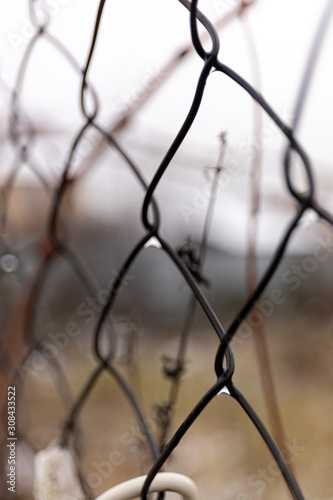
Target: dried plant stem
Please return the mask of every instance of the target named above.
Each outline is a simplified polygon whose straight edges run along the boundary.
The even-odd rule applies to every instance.
[[[143,107],[155,94],[180,66],[188,56],[194,52],[193,44],[189,43],[180,50],[148,83],[142,91],[139,98],[128,104],[126,111],[118,118],[116,122],[103,127],[110,136],[117,134],[123,130]],[[82,162],[74,176],[75,181],[85,175],[91,166],[95,164],[97,159],[105,151],[106,145],[101,134],[100,140],[98,140],[93,150]],[[255,4],[257,0],[247,3],[241,2],[233,9],[222,16],[215,24],[215,28],[219,31],[225,28],[235,20],[240,15],[248,10],[251,6]],[[202,40],[209,38],[207,32],[203,32]]]
[[[191,294],[186,313],[180,338],[177,355],[175,363],[175,368],[170,387],[168,399],[165,409],[165,417],[160,427],[159,445],[160,451],[164,448],[168,438],[180,389],[182,374],[183,376],[186,360],[186,353],[189,336],[193,326],[197,307],[197,300],[195,295]],[[223,167],[223,162],[226,149],[226,141],[225,134],[221,134],[221,141],[220,152],[217,164],[211,186],[210,196],[205,219],[202,237],[200,245],[199,260],[199,270],[201,273],[206,255],[208,237],[213,215],[218,187],[218,180]]]
[[[256,145],[253,149],[250,183],[251,193],[251,205],[248,229],[247,270],[247,283],[249,296],[251,296],[255,288],[258,278],[256,255],[256,247],[258,232],[258,218],[260,207],[260,185],[262,158],[261,138],[263,125],[262,120],[262,112],[255,101],[253,113],[254,121],[254,135],[256,139]],[[261,381],[267,405],[272,432],[278,445],[281,449],[286,438],[279,407],[278,401],[270,359],[267,337],[262,321],[258,326],[253,326],[255,347],[256,349]],[[255,86],[259,90],[261,86],[260,77],[260,71],[256,48],[250,24],[245,13],[241,18],[248,49],[250,56]],[[260,312],[256,305],[254,311]]]

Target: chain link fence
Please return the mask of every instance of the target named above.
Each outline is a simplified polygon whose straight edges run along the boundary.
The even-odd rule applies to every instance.
[[[32,491],[23,491],[23,476],[34,476],[34,498],[96,498],[113,470],[123,466],[124,457],[116,451],[90,471],[85,462],[85,436],[93,424],[98,434],[99,407],[92,394],[110,378],[123,395],[137,423],[132,431],[121,436],[136,450],[140,472],[148,474],[140,486],[141,499],[146,499],[149,487],[206,408],[210,406],[218,395],[227,395],[237,403],[252,423],[273,457],[268,467],[276,475],[281,474],[293,498],[300,500],[305,497],[295,475],[294,465],[287,455],[299,456],[305,447],[288,443],[282,421],[269,355],[265,321],[285,300],[282,290],[269,287],[286,258],[287,249],[297,230],[311,215],[318,224],[325,223],[327,241],[316,247],[314,257],[304,257],[302,268],[292,273],[286,269],[285,280],[296,289],[332,253],[330,235],[333,218],[316,194],[315,166],[298,137],[298,129],[317,62],[329,25],[333,4],[330,0],[325,6],[311,48],[291,123],[281,117],[260,92],[260,70],[248,11],[256,7],[256,2],[214,3],[223,13],[214,23],[199,10],[198,1],[180,0],[179,5],[189,15],[191,43],[186,45],[162,68],[149,70],[144,82],[133,90],[132,96],[113,103],[113,119],[102,118],[104,105],[90,80],[91,67],[98,56],[100,30],[106,15],[110,15],[103,0],[98,5],[87,57],[83,64],[67,48],[61,37],[53,34],[52,26],[56,16],[70,1],[30,0],[28,4],[29,19],[24,17],[21,32],[9,34],[10,42],[22,55],[14,86],[9,88],[2,80],[3,120],[1,191],[1,398],[3,411],[2,456],[5,480],[1,486],[3,498],[32,498]],[[209,259],[209,240],[220,186],[224,194],[237,168],[228,167],[226,156],[230,155],[227,132],[220,132],[216,165],[205,169],[207,190],[191,204],[181,202],[179,210],[190,227],[195,213],[203,216],[199,244],[185,233],[177,244],[162,235],[168,202],[160,188],[168,185],[168,174],[180,149],[196,122],[212,78],[220,73],[253,99],[253,128],[261,146],[265,137],[264,119],[269,118],[275,133],[286,139],[282,165],[293,213],[264,270],[259,272],[256,252],[261,196],[262,147],[252,148],[250,184],[251,197],[246,258],[247,298],[226,327],[226,320],[208,298],[209,282],[204,271]],[[155,302],[154,294],[165,294],[164,301],[172,301],[160,275],[154,282],[156,292],[147,292],[145,280],[150,278],[150,260],[154,259],[154,248],[170,263],[164,281],[182,279],[182,289],[190,292],[189,300],[183,300],[176,315],[184,317],[177,336],[176,356],[163,355],[161,359],[163,373],[169,385],[167,399],[155,402],[152,412],[145,414],[143,400],[152,383],[139,373],[141,326],[134,315],[117,313],[118,302],[121,311],[134,310],[133,303],[148,294],[148,301]],[[201,65],[186,116],[161,160],[155,162],[149,174],[125,144],[127,136],[121,134],[133,123],[159,90],[188,59],[189,54]],[[44,56],[65,61],[75,76],[80,89],[75,94],[80,106],[79,124],[62,150],[51,138],[52,116],[40,123],[25,112],[26,86],[33,92],[33,78],[38,78],[41,42]],[[203,393],[195,394],[196,404],[184,414],[182,422],[175,430],[175,413],[183,398],[182,391],[196,314],[204,316],[217,337],[216,357],[209,361],[215,372],[215,382]],[[76,197],[83,189],[86,214],[94,196],[88,183],[97,183],[102,197],[107,175],[88,178],[108,154],[105,164],[119,162],[113,188],[115,217],[111,214],[106,217],[120,222],[103,226],[108,239],[99,239],[97,227],[80,236],[83,217]],[[269,410],[270,433],[257,412],[234,383],[235,361],[233,347],[243,343],[253,332],[265,399]],[[34,398],[30,385],[44,380],[55,385],[63,415],[53,423],[59,434],[43,452],[29,431]],[[243,29],[253,76],[253,85],[223,61],[220,51],[220,32],[239,20]],[[105,425],[117,434],[118,398],[112,399],[108,390],[102,394],[109,411],[102,414]],[[96,402],[96,422],[86,422],[80,417],[91,400]],[[61,94],[68,87],[61,74],[56,76],[60,95],[45,95],[61,108]],[[133,62],[129,56],[121,60],[106,85],[116,85],[117,72]],[[139,214],[134,222],[120,215],[131,202]],[[77,352],[90,349],[92,357],[85,367]],[[266,479],[262,474],[257,477],[258,493],[263,492]],[[253,498],[245,492],[233,496],[239,500]],[[133,285],[139,292],[129,299],[128,292]],[[66,121],[68,111],[63,106],[59,116]],[[141,191],[133,197],[133,179]],[[295,174],[295,162],[301,173],[301,184]],[[231,287],[229,280],[222,280],[221,289]],[[126,234],[125,246],[118,247],[117,242]],[[26,174],[29,190],[19,179]],[[218,498],[229,498],[222,488]],[[158,156],[150,143],[152,158]],[[147,342],[156,342],[153,332]]]

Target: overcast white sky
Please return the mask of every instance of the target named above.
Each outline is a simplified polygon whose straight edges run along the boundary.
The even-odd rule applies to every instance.
[[[213,224],[212,242],[228,250],[245,249],[249,208],[248,175],[251,159],[240,151],[252,138],[253,103],[246,94],[223,75],[215,74],[210,77],[198,119],[157,193],[163,203],[163,214],[166,226],[177,218],[183,232],[189,225],[182,215],[182,204],[192,207],[194,197],[205,189],[204,166],[213,166],[218,154],[217,136],[221,130],[227,130],[229,142],[227,161],[238,164],[237,175],[230,175],[230,182],[220,192]],[[136,98],[148,82],[189,40],[189,13],[176,1],[141,0],[128,2],[107,2],[89,77],[100,98],[100,120],[111,122],[116,116],[115,110]],[[259,57],[263,96],[285,117],[291,117],[306,58],[317,23],[327,1],[293,0],[259,0],[249,11],[248,16],[254,35]],[[54,157],[61,154],[66,140],[73,136],[82,121],[79,105],[80,79],[58,53],[43,41],[38,46],[29,65],[22,97],[22,108],[37,129],[47,127],[56,133],[50,136],[52,158],[48,167],[54,176]],[[201,66],[201,60],[193,53],[145,106],[120,138],[131,153],[139,159],[147,179],[151,177],[185,117],[191,102]],[[314,164],[320,200],[333,212],[332,189],[333,185],[332,150],[333,73],[332,68],[333,24],[326,39],[317,68],[298,135]],[[269,119],[264,119],[265,129],[269,139],[264,147],[262,211],[260,217],[260,249],[269,251],[279,238],[293,211],[292,201],[285,190],[281,160],[284,140]],[[19,65],[31,33],[27,0],[15,0],[15,2],[2,2],[0,8],[0,29],[1,37],[0,60],[3,89],[1,108],[4,116],[8,103],[7,87],[13,87]],[[53,0],[49,2],[52,14],[49,31],[62,41],[82,67],[86,59],[98,4],[97,0]],[[236,19],[221,35],[220,59],[252,82],[253,77],[243,29]],[[110,176],[110,170],[103,174],[103,164],[96,175],[90,175],[81,187],[91,194],[82,210],[105,214],[105,203],[112,210],[112,200],[125,198],[109,185],[100,190],[101,176]],[[217,19],[237,3],[232,0],[201,0],[198,5],[212,19]],[[200,231],[204,210],[189,219],[195,231]],[[134,184],[125,186],[131,196],[143,197]],[[227,232],[234,235],[226,241],[221,235]],[[2,137],[5,120],[1,120]],[[98,200],[92,194],[95,186]]]

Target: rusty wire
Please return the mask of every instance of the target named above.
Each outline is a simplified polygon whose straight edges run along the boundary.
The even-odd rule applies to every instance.
[[[48,31],[51,22],[46,13],[41,22],[37,15],[36,2],[29,0],[30,18],[35,30],[26,48],[12,93],[9,122],[9,138],[16,157],[1,193],[1,233],[8,233],[8,201],[19,170],[25,165],[35,174],[47,196],[53,196],[48,222],[47,235],[41,245],[42,261],[27,294],[23,294],[18,314],[20,326],[15,325],[9,335],[18,335],[18,352],[12,351],[7,337],[2,339],[3,353],[2,371],[7,380],[19,379],[18,368],[24,365],[34,351],[42,350],[43,338],[35,333],[36,318],[46,279],[52,275],[54,261],[60,258],[66,261],[88,293],[95,294],[101,288],[97,278],[81,258],[70,248],[66,216],[65,194],[77,180],[69,175],[78,148],[87,133],[93,129],[98,134],[100,141],[91,155],[95,160],[102,144],[114,149],[133,173],[142,189],[144,196],[141,213],[143,233],[121,265],[93,333],[92,349],[97,363],[81,388],[79,396],[73,401],[65,374],[55,359],[49,364],[68,414],[61,433],[60,442],[63,447],[70,447],[72,437],[74,441],[73,454],[80,455],[80,431],[77,420],[92,391],[104,373],[109,374],[116,382],[126,398],[144,433],[153,463],[142,491],[142,500],[146,499],[149,486],[190,427],[215,396],[225,389],[251,419],[273,456],[293,497],[297,500],[304,498],[300,488],[279,448],[252,407],[233,383],[235,364],[232,348],[232,340],[240,326],[254,308],[279,266],[295,229],[310,208],[322,219],[333,225],[333,218],[315,199],[315,184],[313,176],[313,167],[304,147],[297,138],[296,131],[305,100],[311,77],[331,14],[333,2],[328,2],[311,52],[296,106],[295,118],[291,126],[287,125],[264,98],[259,91],[219,59],[219,36],[216,28],[197,8],[198,1],[179,0],[189,12],[192,45],[184,49],[168,66],[167,75],[193,48],[203,63],[192,103],[184,122],[155,172],[150,184],[146,182],[142,171],[117,138],[116,133],[127,124],[133,114],[141,108],[137,105],[124,115],[110,131],[98,123],[99,105],[98,96],[89,82],[89,70],[95,51],[105,0],[100,0],[89,52],[85,65],[82,69],[65,46]],[[287,187],[298,206],[264,274],[256,284],[255,259],[255,228],[259,202],[258,179],[258,164],[254,166],[253,210],[249,246],[249,296],[228,328],[224,327],[207,299],[202,286],[204,280],[202,273],[208,234],[216,192],[217,178],[223,168],[224,142],[217,165],[199,255],[196,256],[189,240],[181,248],[174,248],[160,233],[161,219],[155,192],[196,118],[205,92],[205,85],[212,72],[221,72],[244,89],[275,124],[288,141],[284,164]],[[193,294],[188,305],[176,359],[163,359],[164,371],[171,380],[169,399],[163,409],[167,414],[162,423],[159,444],[155,441],[135,392],[120,371],[115,363],[117,326],[112,320],[112,311],[122,284],[142,251],[154,238],[165,255],[178,270]],[[83,123],[73,136],[70,150],[64,162],[62,176],[54,191],[46,181],[33,156],[33,139],[35,132],[25,118],[20,103],[27,68],[36,46],[42,38],[61,54],[74,69],[81,81],[80,102]],[[186,347],[195,310],[200,307],[215,331],[219,341],[215,362],[216,383],[198,400],[196,405],[169,440],[172,418],[185,363]],[[291,178],[291,151],[300,157],[307,182],[307,191],[300,191]],[[251,3],[242,1],[233,12],[220,22],[222,26],[244,13]],[[87,498],[95,498],[81,471],[78,459],[78,475]],[[212,47],[209,52],[204,48],[199,30],[199,22],[204,28],[206,37],[211,39]],[[102,329],[106,324],[110,340],[108,353],[102,346]],[[7,239],[1,252],[16,255],[16,250]],[[88,112],[86,101],[89,94],[93,104],[93,110]]]

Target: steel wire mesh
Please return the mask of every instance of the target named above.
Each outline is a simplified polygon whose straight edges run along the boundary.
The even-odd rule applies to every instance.
[[[214,398],[222,392],[229,394],[240,406],[256,428],[273,456],[293,497],[298,500],[305,498],[279,446],[284,432],[279,421],[278,408],[272,410],[277,444],[255,411],[232,381],[235,369],[232,341],[239,328],[257,305],[283,259],[295,231],[309,210],[332,226],[333,218],[315,197],[314,168],[305,148],[297,138],[298,126],[314,69],[329,21],[333,3],[327,4],[309,57],[291,126],[281,118],[255,87],[219,59],[220,40],[217,29],[198,8],[197,1],[179,0],[189,12],[192,45],[186,48],[163,70],[161,78],[155,78],[145,95],[110,128],[100,125],[98,119],[100,109],[98,96],[89,81],[89,71],[95,52],[105,1],[100,0],[88,56],[82,68],[60,40],[52,35],[51,2],[29,0],[30,20],[34,31],[25,49],[14,88],[10,92],[9,137],[13,158],[1,190],[1,223],[2,265],[8,272],[19,268],[22,253],[30,248],[16,248],[9,221],[10,198],[19,172],[25,167],[36,177],[50,204],[47,216],[47,230],[36,246],[42,259],[33,278],[22,268],[22,293],[17,309],[15,321],[1,337],[2,392],[7,384],[16,384],[20,397],[24,397],[23,369],[35,353],[43,354],[43,336],[37,328],[40,303],[48,281],[53,278],[55,261],[64,260],[88,294],[95,297],[102,288],[95,274],[71,246],[70,239],[71,227],[66,196],[80,180],[82,172],[72,175],[71,170],[78,150],[88,133],[96,132],[97,141],[87,162],[88,168],[94,167],[94,155],[106,145],[115,150],[134,175],[144,194],[141,212],[142,234],[119,267],[109,288],[92,335],[95,366],[82,384],[78,396],[72,397],[66,374],[55,356],[47,361],[67,411],[67,418],[61,429],[59,440],[61,447],[71,450],[75,459],[78,475],[86,498],[94,498],[94,493],[85,478],[80,463],[80,451],[84,434],[78,423],[79,415],[102,376],[107,373],[117,384],[127,400],[141,428],[152,462],[142,493],[142,499],[146,499],[149,486],[192,425]],[[249,226],[248,282],[249,297],[226,329],[202,290],[205,280],[203,268],[209,231],[219,177],[224,168],[224,157],[227,144],[225,134],[220,135],[220,153],[211,184],[210,201],[207,211],[200,249],[197,254],[190,240],[175,248],[161,233],[162,218],[156,191],[196,119],[206,91],[206,84],[213,72],[221,72],[252,97],[257,110],[261,109],[275,124],[286,140],[284,160],[284,174],[288,190],[297,207],[263,275],[257,279],[255,249],[256,219],[259,208],[260,157],[253,161],[252,220]],[[176,359],[164,357],[163,370],[170,382],[168,402],[155,408],[160,431],[157,441],[153,436],[138,397],[115,360],[119,325],[112,315],[119,294],[134,265],[148,246],[156,246],[179,272],[192,294],[186,311]],[[21,101],[26,73],[35,50],[42,38],[69,63],[80,79],[80,101],[82,124],[73,135],[69,151],[63,163],[61,177],[55,188],[45,176],[34,151],[35,131],[25,116]],[[171,71],[193,48],[202,62],[202,67],[188,114],[149,183],[143,172],[126,151],[117,136],[158,86],[164,82]],[[186,349],[196,308],[201,308],[218,337],[219,343],[214,364],[216,381],[202,397],[173,434],[171,428],[185,365]],[[299,189],[292,177],[293,154],[301,160],[307,189]],[[222,27],[236,18],[243,16],[253,3],[243,2],[219,22]],[[19,440],[28,441],[18,422],[17,435]],[[274,390],[274,385],[268,374],[268,397]],[[265,333],[260,331],[259,350],[265,341]],[[204,36],[210,39],[211,49],[205,49]],[[203,26],[205,35],[199,34],[199,23]],[[264,357],[264,364],[269,371],[269,359]],[[107,331],[108,341],[105,348],[105,327]],[[259,111],[257,127],[261,128]],[[28,443],[35,452],[34,443]],[[134,355],[128,349],[127,356]],[[248,39],[251,45],[251,32]]]

